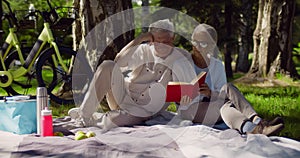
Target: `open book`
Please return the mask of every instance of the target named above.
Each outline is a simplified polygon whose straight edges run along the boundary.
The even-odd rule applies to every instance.
[[[198,95],[199,87],[199,86],[205,82],[206,74],[208,73],[204,72],[201,72],[203,73],[198,74],[196,78],[193,79],[190,83],[184,82],[169,82],[166,89],[166,102],[180,102],[182,96],[188,95],[191,99],[193,99]]]

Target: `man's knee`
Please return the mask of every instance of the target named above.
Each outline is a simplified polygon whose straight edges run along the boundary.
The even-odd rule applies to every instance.
[[[116,65],[117,64],[113,61],[109,60],[106,60],[102,62],[98,67],[95,73],[95,77],[99,78],[97,77],[100,76],[100,75],[109,77],[111,74],[113,70]]]
[[[110,60],[106,60],[102,62],[97,69],[98,70],[113,70],[113,69],[116,64],[114,61]]]

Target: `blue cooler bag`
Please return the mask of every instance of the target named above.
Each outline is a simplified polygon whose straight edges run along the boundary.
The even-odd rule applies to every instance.
[[[9,97],[11,98],[6,101],[1,100],[0,103],[0,130],[6,131],[18,134],[28,134],[35,133],[37,132],[36,107],[36,100],[34,99],[24,99],[24,97],[20,99],[20,97]]]

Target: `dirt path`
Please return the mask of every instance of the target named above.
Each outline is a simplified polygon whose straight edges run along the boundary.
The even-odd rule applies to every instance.
[[[285,86],[295,86],[300,88],[300,81],[291,81],[291,79],[287,79],[285,82],[285,80],[275,79],[255,78],[242,77],[233,81],[232,82],[236,84],[250,84],[252,86],[264,87],[268,87]]]

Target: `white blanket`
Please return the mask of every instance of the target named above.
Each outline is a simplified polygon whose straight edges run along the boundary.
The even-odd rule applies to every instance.
[[[153,126],[119,127],[106,132],[98,128],[93,127],[89,128],[76,129],[73,131],[80,130],[87,131],[91,130],[96,133],[96,137],[86,139],[78,141],[74,140],[74,136],[56,137],[39,137],[36,135],[18,135],[0,131],[0,157],[31,157],[35,156],[64,157],[127,157],[170,157],[174,158],[179,157],[197,158],[202,157],[220,157],[224,158],[243,157],[255,157],[290,158],[300,157],[300,142],[290,139],[282,137],[268,137],[258,134],[252,134],[241,136],[237,131],[230,129],[221,131],[206,126],[200,125],[182,127],[176,126],[157,125]]]

